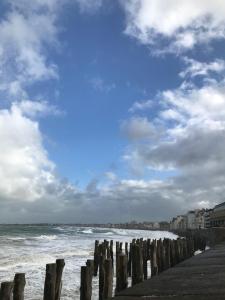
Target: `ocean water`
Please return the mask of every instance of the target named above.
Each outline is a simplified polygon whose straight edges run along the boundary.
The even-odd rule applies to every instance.
[[[116,241],[129,242],[134,238],[146,238],[157,239],[166,237],[169,238],[177,238],[172,233],[160,231],[126,230],[122,229],[94,228],[68,226],[18,225],[0,225],[0,282],[5,281],[13,280],[15,272],[25,272],[26,276],[25,299],[31,300],[39,300],[43,298],[43,294],[45,273],[45,264],[54,262],[58,258],[64,258],[66,262],[63,275],[62,300],[79,299],[80,275],[80,267],[85,264],[86,260],[93,258],[94,243],[96,239],[101,240],[107,239]],[[98,287],[98,278],[93,278],[93,300],[97,300]]]

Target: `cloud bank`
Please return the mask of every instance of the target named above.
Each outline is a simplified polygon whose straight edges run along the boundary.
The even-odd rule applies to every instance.
[[[188,1],[182,0],[178,1],[174,0],[170,0],[166,1],[162,0],[130,0],[126,1],[121,1],[121,4],[124,8],[126,16],[126,26],[125,33],[130,36],[133,37],[143,44],[148,45],[157,53],[174,52],[178,53],[189,50],[200,44],[206,44],[214,40],[224,39],[225,35],[224,27],[225,21],[225,3],[221,0],[212,1],[208,0],[203,1],[199,0],[192,0]]]
[[[50,115],[58,116],[62,111],[42,95],[30,95],[29,88],[37,83],[53,81],[57,83],[60,79],[58,67],[49,54],[49,49],[56,51],[60,48],[58,37],[60,30],[59,17],[69,0],[62,1],[52,0],[18,1],[8,0],[6,12],[0,21],[0,97],[1,101],[0,120],[0,138],[1,142],[0,165],[0,222],[121,222],[134,219],[138,220],[165,219],[191,208],[211,206],[218,202],[223,201],[225,173],[225,96],[224,61],[219,58],[204,62],[188,56],[182,57],[183,68],[178,75],[184,81],[178,88],[161,91],[152,99],[137,101],[128,109],[129,117],[120,123],[120,129],[129,141],[122,158],[131,170],[126,179],[111,172],[106,172],[103,183],[94,179],[82,190],[57,174],[57,166],[50,159],[44,144],[43,134],[40,129],[39,118]],[[150,48],[155,53],[173,53],[180,54],[203,44],[207,46],[214,41],[224,39],[225,5],[223,1],[193,1],[129,0],[120,2],[126,14],[126,24],[125,33]],[[80,1],[75,1],[82,13],[97,12],[103,1]],[[108,92],[116,87],[98,79],[91,83],[97,91]],[[195,78],[201,78],[201,85],[195,82]],[[149,112],[154,108],[154,116]]]

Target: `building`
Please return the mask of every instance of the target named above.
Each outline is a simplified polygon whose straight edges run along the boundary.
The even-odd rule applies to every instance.
[[[211,226],[210,221],[211,215],[213,211],[213,209],[207,209],[205,210],[204,219],[204,228],[210,228]]]
[[[170,224],[168,222],[162,221],[163,222],[159,222],[160,230],[168,231],[170,228]]]
[[[222,203],[217,205],[216,205],[213,210],[210,214],[210,226],[213,227],[225,227],[225,202]]]
[[[196,229],[195,213],[195,211],[193,210],[191,211],[189,211],[186,216],[187,216],[187,228],[190,229]]]
[[[170,229],[173,230],[183,230],[187,228],[187,219],[186,215],[180,215],[175,218],[174,217],[170,223]]]

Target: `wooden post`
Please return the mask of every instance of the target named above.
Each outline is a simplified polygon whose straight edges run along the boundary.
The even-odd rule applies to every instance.
[[[176,263],[175,256],[175,240],[171,240],[170,247],[170,260],[172,268]]]
[[[157,259],[158,273],[161,273],[162,269],[162,265],[161,254],[161,239],[159,240],[157,240],[157,246],[156,251],[157,255]]]
[[[24,289],[26,282],[25,277],[25,273],[16,273],[14,279],[13,296],[13,300],[24,300]]]
[[[117,278],[118,266],[118,261],[119,257],[118,259],[120,252],[120,244],[117,240],[116,245],[116,276]]]
[[[90,270],[91,274],[91,276],[94,276],[94,260],[90,259],[89,258],[86,262],[86,266],[88,266]]]
[[[170,247],[170,241],[171,243],[170,239],[164,239],[165,253],[165,269],[166,269],[170,268],[171,264],[171,262],[170,257],[171,259],[170,250],[171,250]]]
[[[44,294],[44,300],[55,300],[55,296],[56,280],[56,264],[54,263],[50,264],[47,264],[46,267],[46,275],[45,279]]]
[[[158,271],[157,258],[157,247],[156,240],[153,240],[151,244],[151,277],[156,276],[154,275],[158,275]]]
[[[116,293],[117,293],[127,288],[128,284],[127,273],[127,258],[126,254],[122,254],[121,252],[118,257],[118,269],[116,281]]]
[[[103,300],[103,296],[104,284],[104,265],[105,257],[102,255],[101,254],[99,261],[99,300]]]
[[[142,250],[140,246],[141,245],[133,244],[132,247],[132,286],[143,281],[143,265]]]
[[[95,244],[94,255],[94,276],[97,276],[98,272],[99,260],[99,241],[97,240],[95,240]]]
[[[131,273],[132,265],[132,243],[130,243],[130,245],[128,257],[128,276],[131,277],[132,271]]]
[[[111,259],[106,259],[104,262],[104,283],[103,294],[103,298],[104,300],[112,297],[113,285],[113,270],[112,263]]]
[[[62,283],[62,277],[63,271],[65,264],[65,263],[64,259],[57,259],[56,262],[56,278],[55,295],[55,300],[60,300],[61,295]]]
[[[151,258],[151,239],[147,239],[147,259],[150,260]]]
[[[0,298],[2,300],[10,300],[12,299],[12,295],[13,287],[14,283],[12,282],[3,282],[1,283]]]
[[[143,266],[144,280],[147,280],[148,274],[147,263],[148,259],[147,248],[147,241],[145,241],[147,240],[143,241]]]
[[[179,244],[180,243],[179,239],[175,240],[174,241],[174,253],[175,251],[174,256],[174,263],[175,265],[179,263],[181,260],[181,256]]]
[[[112,264],[112,268],[114,265],[114,261],[113,248],[113,240],[111,240],[110,243],[110,255]]]
[[[82,266],[81,269],[81,278],[80,295],[80,300],[91,300],[92,292],[92,277],[90,269],[88,266]]]

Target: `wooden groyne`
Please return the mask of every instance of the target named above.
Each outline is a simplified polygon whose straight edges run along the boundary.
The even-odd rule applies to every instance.
[[[95,242],[93,259],[87,260],[85,265],[81,267],[80,300],[89,300],[93,299],[92,294],[92,278],[98,276],[98,299],[103,300],[110,299],[114,295],[118,296],[130,286],[134,287],[151,277],[156,277],[164,271],[193,256],[196,250],[204,250],[206,245],[205,239],[198,237],[188,237],[184,238],[179,238],[175,240],[166,239],[152,240],[134,239],[129,243],[109,241],[105,240],[101,242],[96,240]],[[43,300],[60,300],[62,287],[62,275],[65,264],[64,259],[57,259],[55,263],[46,264],[46,272],[44,285]],[[13,281],[2,282],[0,289],[0,300],[24,300],[24,291],[26,280],[24,273],[16,273]]]
[[[206,251],[198,255],[194,256],[163,272],[161,274],[125,290],[121,291],[113,300],[143,300],[141,299],[150,300],[225,300],[225,243],[221,243]]]
[[[115,296],[122,295],[124,291],[129,291],[128,284],[130,282],[132,287],[136,287],[145,280],[146,283],[148,278],[158,277],[162,272],[175,266],[185,260],[193,256],[196,250],[200,250],[204,251],[206,246],[206,242],[203,238],[192,237],[188,238],[179,238],[175,240],[165,239],[153,240],[133,239],[131,243],[126,243],[116,242],[114,248],[113,241],[104,240],[103,242],[95,241],[94,258],[90,265],[87,260],[86,266],[81,266],[81,279],[80,300],[92,300],[92,277],[97,275],[99,284],[98,297],[99,300],[104,300],[112,298],[114,293]],[[115,278],[115,285],[113,285],[113,278]]]
[[[61,295],[62,281],[62,277],[63,269],[65,265],[64,259],[57,259],[55,263],[47,264],[46,267],[46,271],[44,287],[44,291],[43,300],[60,300]],[[25,273],[16,273],[13,281],[7,281],[1,283],[0,292],[0,300],[24,300],[24,290],[26,282]]]

